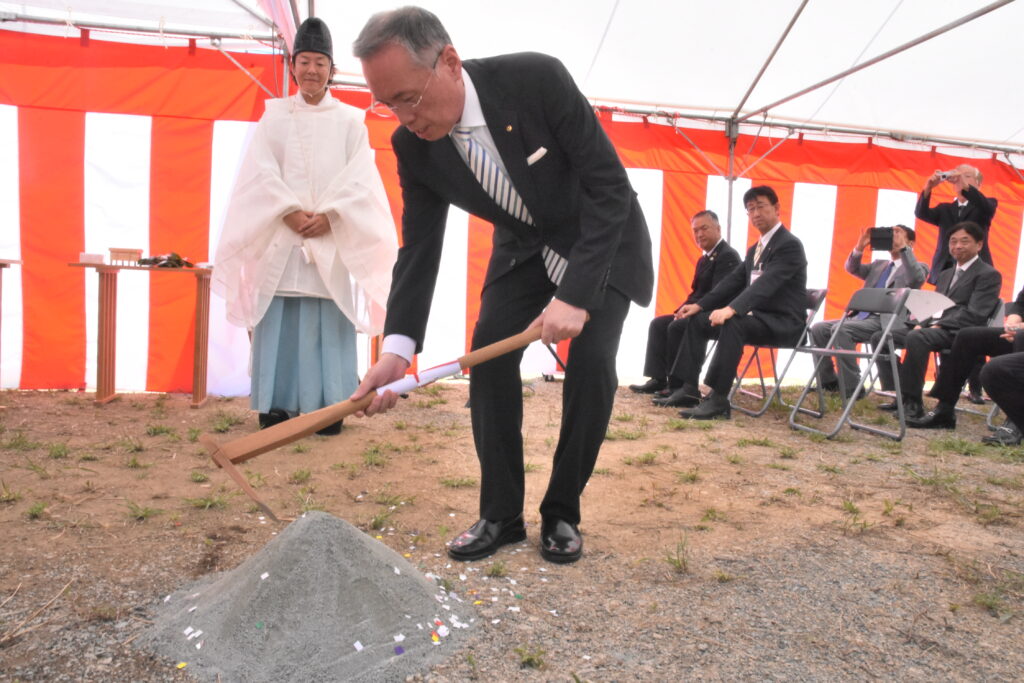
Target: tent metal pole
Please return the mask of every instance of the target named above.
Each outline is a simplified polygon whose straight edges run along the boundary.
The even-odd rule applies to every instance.
[[[728,173],[727,180],[728,184],[727,201],[727,214],[726,241],[732,243],[733,204],[735,175],[734,171],[735,165],[735,148],[738,137],[738,125],[733,121],[726,127],[726,133],[729,139],[728,160]]]
[[[219,41],[215,41],[214,45],[218,51],[244,73],[257,85],[272,98],[275,97],[274,93],[269,89],[229,53],[221,48]]]
[[[289,56],[286,41],[282,36],[281,41],[281,51],[283,70],[281,86],[281,97],[287,97],[289,89],[288,87],[289,79]]]
[[[117,31],[122,31],[169,36],[194,37],[216,39],[227,39],[250,40],[273,42],[277,39],[276,34],[270,33],[247,34],[214,30],[203,30],[167,25],[162,28],[153,26],[92,21],[71,21],[72,25],[76,28],[83,29]],[[0,16],[0,24],[10,21],[64,26],[68,24],[68,20],[20,13],[5,13]]]
[[[273,21],[255,10],[239,0],[231,0],[234,4],[245,11],[265,25],[276,31],[278,27],[276,25]]]
[[[760,69],[733,113],[732,118],[737,118],[747,100],[758,83],[799,17],[809,0],[804,0],[795,12],[789,23],[779,38],[776,44]]]
[[[967,15],[871,59],[777,101],[744,115],[737,120],[741,123],[755,116],[765,113],[771,109],[843,78],[875,64],[978,18],[1013,1],[1014,0],[998,0],[989,5]]]
[[[297,0],[290,0],[290,6],[292,13],[294,24],[297,29],[301,23],[298,9]]]

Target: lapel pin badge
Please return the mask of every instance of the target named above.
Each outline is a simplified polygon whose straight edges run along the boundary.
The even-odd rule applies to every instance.
[[[506,128],[506,132],[512,132],[513,128],[511,125],[507,125]]]

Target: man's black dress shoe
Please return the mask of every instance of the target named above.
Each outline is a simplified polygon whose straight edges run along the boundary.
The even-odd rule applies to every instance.
[[[340,434],[343,427],[343,420],[340,420],[317,431],[316,434],[323,436],[331,436]]]
[[[647,394],[651,394],[661,390],[667,387],[667,382],[663,379],[656,379],[652,378],[643,384],[637,384],[629,385],[630,390],[636,393]]]
[[[663,397],[657,397],[652,400],[653,405],[664,407],[692,407],[698,405],[700,401],[700,393],[691,387],[684,386],[675,390],[668,395]]]
[[[925,414],[922,402],[917,399],[903,399],[905,417],[908,421],[912,419],[922,419]],[[884,411],[893,412],[897,412],[897,405],[895,400],[891,402],[878,404],[878,409]]]
[[[290,416],[287,411],[281,409],[273,408],[267,413],[259,413],[258,420],[259,428],[264,429],[275,425],[290,419]]]
[[[839,393],[839,385],[837,380],[829,381],[821,383],[821,387],[824,391],[832,393]]]
[[[889,402],[878,404],[877,408],[880,410],[890,412],[897,412],[897,404],[895,400]]]
[[[907,425],[914,428],[923,429],[956,429],[956,419],[955,410],[941,404],[939,404],[936,409],[927,413],[924,417],[918,418],[907,417]]]
[[[685,418],[700,420],[707,420],[716,419],[720,417],[729,419],[731,415],[731,407],[727,398],[713,393],[702,399],[697,407],[680,411],[680,415]]]
[[[985,404],[985,400],[982,394],[978,391],[968,391],[968,401],[973,404],[977,405],[981,405]]]
[[[582,538],[577,526],[561,519],[551,519],[542,521],[542,526],[540,542],[540,552],[543,558],[553,563],[571,563],[576,561],[582,556]]]
[[[511,518],[499,521],[493,521],[481,519],[467,530],[451,541],[447,551],[450,558],[461,561],[470,561],[484,558],[493,554],[503,545],[522,541],[526,539],[525,526],[521,514]]]
[[[993,434],[982,438],[982,442],[989,445],[1006,446],[1013,446],[1020,445],[1022,440],[1022,434],[1010,421],[1006,425],[997,427],[993,430]]]

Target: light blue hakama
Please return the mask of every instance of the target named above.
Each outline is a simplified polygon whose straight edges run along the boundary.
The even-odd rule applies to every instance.
[[[285,410],[292,415],[307,413],[348,398],[358,385],[356,357],[356,335],[354,326],[330,299],[275,296],[266,313],[254,329],[253,340],[251,409],[267,414],[272,408]]]

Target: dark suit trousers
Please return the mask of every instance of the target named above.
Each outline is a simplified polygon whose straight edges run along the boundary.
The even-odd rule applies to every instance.
[[[710,312],[702,312],[691,317],[685,333],[679,360],[675,374],[682,379],[684,384],[694,387],[698,385],[699,373],[704,361],[708,340],[719,339],[704,381],[717,395],[726,396],[734,382],[745,345],[788,345],[794,343],[801,330],[797,329],[791,333],[780,335],[773,332],[767,324],[755,316],[737,315],[727,320],[724,325],[713,327],[710,322]]]
[[[630,300],[615,289],[608,288],[602,308],[589,311],[590,319],[570,345],[563,388],[562,421],[548,488],[539,510],[543,518],[557,517],[574,524],[580,522],[580,496],[591,474],[609,423],[617,384],[616,355]],[[470,403],[474,439],[481,470],[480,516],[492,520],[506,519],[522,512],[524,504],[524,467],[522,429],[523,404],[520,364],[523,353],[521,349],[475,367],[470,374]],[[481,312],[473,334],[473,349],[478,348],[519,332],[537,317],[551,300],[556,288],[548,278],[539,255],[487,285],[481,295]]]
[[[901,346],[907,350],[900,365],[900,389],[904,396],[918,401],[922,400],[922,394],[925,377],[931,352],[942,350],[952,346],[956,331],[933,327],[913,329],[903,327],[893,330],[893,341],[895,346]],[[889,364],[878,364],[879,373],[883,388],[893,387]]]
[[[986,392],[1006,414],[1008,419],[1020,429],[1024,423],[1024,352],[1016,352],[994,358],[986,364],[981,373],[981,382]]]
[[[662,315],[654,318],[650,323],[644,369],[644,375],[651,378],[662,380],[669,378],[670,382],[675,384],[670,376],[680,351],[688,319],[675,320],[673,315]]]
[[[1018,333],[1013,343],[1001,337],[1004,328],[996,327],[970,327],[959,330],[955,338],[949,354],[941,359],[937,380],[930,395],[950,405],[955,405],[966,381],[974,368],[978,359],[985,356],[1000,356],[1013,352],[1024,351],[1024,333]]]

